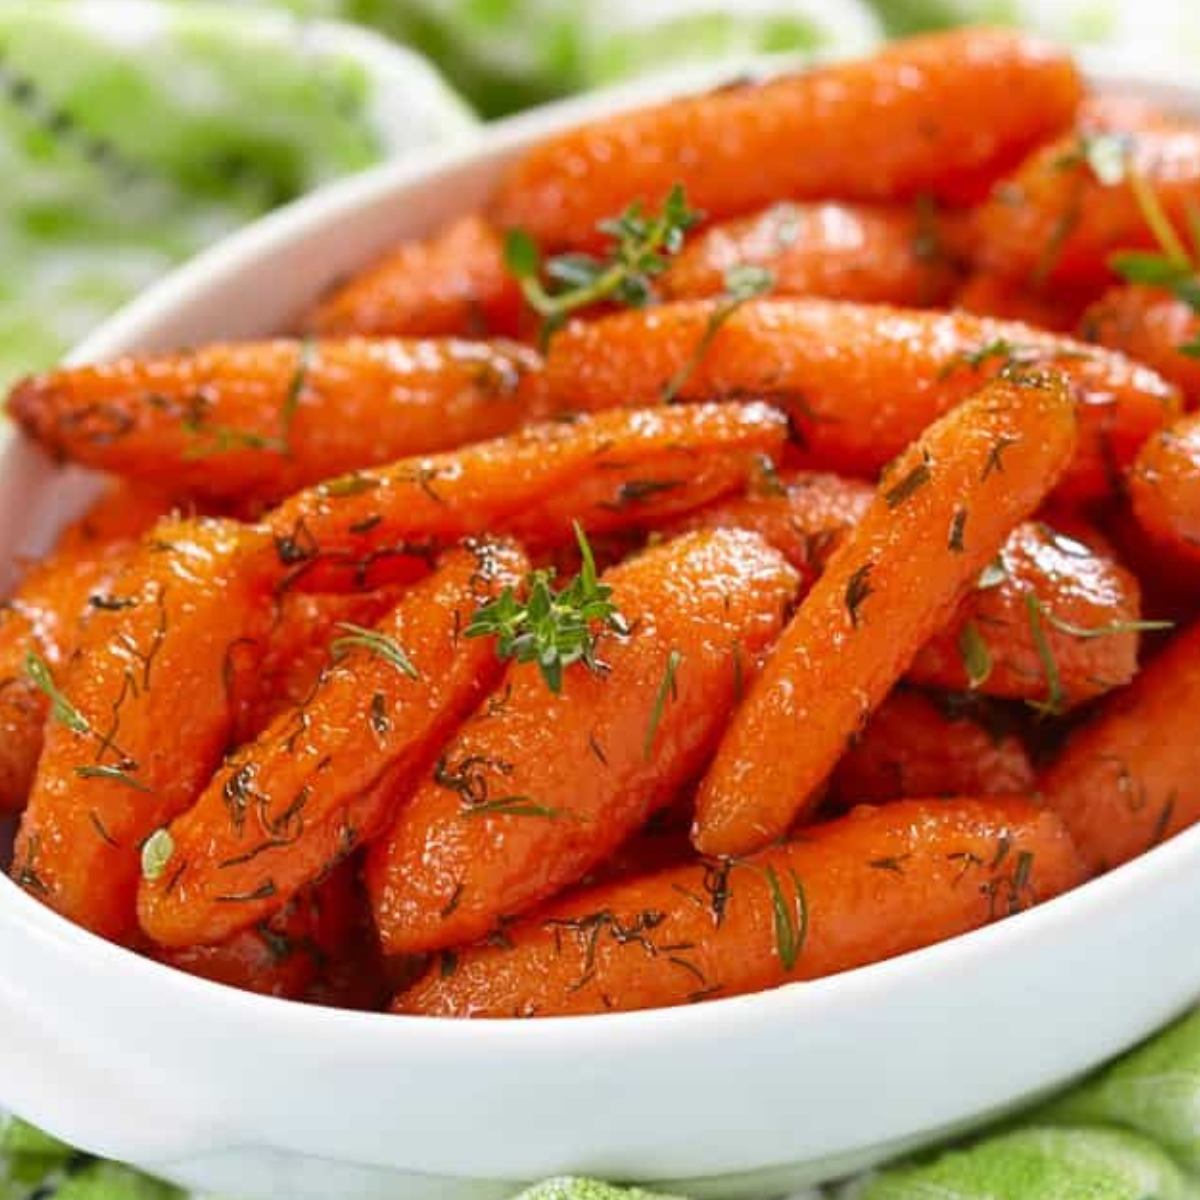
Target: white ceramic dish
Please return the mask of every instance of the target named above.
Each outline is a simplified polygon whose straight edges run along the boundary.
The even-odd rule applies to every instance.
[[[523,1182],[566,1171],[649,1181],[699,1197],[764,1197],[847,1172],[974,1123],[1062,1084],[1151,1032],[1200,996],[1200,957],[1188,949],[1200,924],[1200,827],[1074,894],[965,938],[839,977],[687,1009],[537,1022],[463,1023],[333,1012],[256,998],[178,974],[106,944],[54,916],[4,879],[0,887],[0,1102],[84,1148],[142,1164],[185,1185],[257,1199],[500,1200]],[[395,240],[479,205],[505,162],[536,138],[617,100],[602,97],[493,127],[477,148],[389,167],[337,186],[232,238],[133,305],[78,351],[80,360],[277,329],[327,284]],[[59,474],[28,445],[13,438],[0,448],[0,565],[43,543],[50,530],[77,511],[92,483],[79,474]],[[1140,85],[1200,114],[1200,93]]]

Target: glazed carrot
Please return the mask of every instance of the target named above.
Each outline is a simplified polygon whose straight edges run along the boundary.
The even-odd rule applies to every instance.
[[[1020,524],[949,623],[923,646],[906,675],[917,683],[958,690],[974,686],[985,694],[1032,701],[1058,713],[1128,683],[1137,672],[1141,597],[1138,579],[1107,551],[1088,545],[1089,531],[1079,540],[1042,523]]]
[[[442,962],[393,1003],[396,1012],[459,1017],[545,1016],[664,1007],[752,992],[850,970],[957,936],[1050,899],[1083,881],[1080,860],[1058,818],[1022,799],[902,801],[880,808],[864,807],[837,821],[806,830],[803,838],[743,861],[699,863],[581,893],[506,929],[504,942],[463,951]]]
[[[1159,288],[1131,285],[1111,288],[1083,314],[1079,327],[1082,339],[1120,352],[1147,365],[1179,388],[1189,405],[1194,405],[1200,397],[1200,318],[1190,304]]]
[[[505,265],[502,238],[490,224],[477,215],[457,219],[427,239],[407,241],[325,297],[306,318],[305,327],[322,336],[355,334],[418,337],[447,336],[517,336],[520,332],[522,302],[519,289]]]
[[[549,409],[593,410],[632,402],[653,403],[671,388],[685,400],[748,396],[771,399],[790,414],[799,462],[810,467],[872,477],[934,420],[1010,363],[1051,368],[1067,376],[1080,399],[1081,431],[1079,455],[1063,483],[1063,491],[1075,499],[1097,499],[1113,490],[1113,468],[1128,465],[1145,439],[1178,409],[1177,392],[1152,372],[1116,354],[1015,323],[995,321],[966,314],[894,309],[813,299],[765,300],[747,302],[724,322],[696,363],[714,313],[714,302],[682,302],[572,326],[555,337],[546,364],[541,403]]]
[[[502,667],[490,642],[461,638],[478,607],[519,582],[526,565],[518,549],[502,543],[482,543],[451,553],[436,573],[410,591],[372,631],[350,630],[353,641],[333,644],[342,655],[301,708],[280,715],[259,739],[231,755],[194,805],[170,824],[171,860],[154,878],[142,878],[138,912],[144,932],[158,944],[174,947],[221,941],[279,911],[300,889],[318,880],[351,852],[382,833],[419,772],[424,772],[451,731],[499,675]]]
[[[606,670],[594,673],[579,665],[566,673],[560,694],[550,691],[534,663],[515,667],[503,687],[445,749],[438,765],[400,814],[394,829],[368,854],[367,881],[385,954],[432,951],[484,936],[504,917],[527,910],[585,876],[693,779],[713,752],[740,692],[780,629],[797,580],[782,558],[752,534],[723,531],[690,535],[650,550],[602,577],[629,629],[628,635],[605,639],[598,651]]]
[[[115,941],[127,940],[136,929],[135,903],[144,842],[153,832],[192,803],[210,779],[226,749],[233,722],[233,700],[225,681],[237,662],[251,670],[255,647],[264,647],[270,620],[272,577],[255,566],[268,556],[258,545],[266,536],[228,521],[165,520],[154,528],[110,589],[110,604],[92,613],[70,661],[53,682],[58,697],[29,803],[20,824],[12,877],[30,893],[71,920]]]
[[[1093,872],[1116,867],[1200,820],[1200,739],[1196,735],[1195,715],[1200,704],[1200,624],[1172,639],[1170,645],[1141,672],[1130,686],[1106,700],[1093,719],[1075,732],[1039,782],[1045,803],[1061,816]]]
[[[978,260],[982,267],[1037,284],[1046,282],[1100,286],[1113,278],[1110,256],[1117,251],[1157,250],[1156,238],[1129,176],[1138,175],[1156,196],[1177,236],[1187,237],[1186,207],[1200,196],[1200,127],[1173,127],[1136,130],[1130,137],[1107,181],[1102,181],[1089,161],[1087,147],[1076,133],[1038,148],[1014,174],[997,186],[976,218],[980,240]]]
[[[1190,414],[1149,440],[1143,448],[1130,474],[1129,481],[1133,512],[1138,524],[1160,552],[1192,564],[1200,564],[1200,414]]]
[[[778,456],[787,432],[785,418],[762,403],[611,412],[577,420],[529,427],[511,436],[444,455],[402,461],[386,468],[358,472],[293,496],[270,517],[278,559],[291,572],[288,584],[312,590],[345,588],[347,582],[370,586],[374,568],[408,564],[419,571],[438,547],[483,529],[512,534],[528,542],[553,544],[570,540],[573,521],[592,534],[640,526],[691,510],[744,484],[763,455]]]
[[[237,745],[256,739],[279,713],[301,706],[310,698],[323,672],[330,664],[330,644],[343,633],[342,625],[372,626],[398,604],[406,588],[399,585],[362,593],[332,594],[284,593],[279,600],[265,651],[260,660],[255,652],[253,672],[240,672],[239,709],[232,741]]]
[[[1064,333],[1075,329],[1085,306],[1094,293],[1090,290],[1078,293],[1058,289],[1054,291],[1033,288],[996,273],[979,271],[971,275],[954,297],[954,306],[970,313],[1007,321],[1017,321],[1045,330]],[[1123,346],[1111,345],[1111,349],[1124,350]],[[1087,338],[1091,342],[1099,339]]]
[[[1034,787],[1034,773],[1027,751],[1017,737],[1000,729],[988,729],[971,714],[936,704],[933,699],[915,691],[899,690],[892,693],[875,714],[859,739],[840,762],[832,779],[832,792],[841,803],[868,803],[927,796],[1030,794]]]
[[[28,797],[42,745],[48,700],[27,674],[27,654],[34,651],[52,671],[58,669],[74,648],[78,624],[95,597],[102,606],[104,585],[120,569],[138,537],[171,507],[168,498],[156,492],[139,492],[120,485],[106,493],[83,518],[67,528],[50,554],[27,570],[12,596],[0,606],[0,811],[21,809]]]
[[[282,998],[301,999],[330,959],[344,955],[353,936],[357,913],[357,888],[352,864],[344,864],[319,885],[296,895],[275,916],[216,945],[156,951],[158,960],[187,973],[244,990]]]
[[[780,295],[811,295],[850,300],[924,306],[947,299],[957,274],[941,242],[936,214],[917,206],[879,206],[826,203],[797,204],[783,201],[752,216],[721,223],[691,240],[662,279],[662,293],[669,298],[684,299],[717,295],[726,290],[725,274],[733,267],[750,263],[769,269],[774,275],[773,291]]]
[[[7,401],[11,416],[54,454],[96,468],[212,498],[278,498],[295,489],[341,473],[411,455],[445,450],[507,432],[522,422],[521,378],[539,365],[538,355],[520,346],[449,340],[347,340],[342,341],[229,343],[181,354],[124,358],[112,364],[61,369],[19,382]]]
[[[797,611],[766,667],[733,719],[698,795],[693,842],[705,854],[742,854],[766,845],[804,815],[845,749],[933,633],[943,626],[1017,523],[1037,507],[1071,461],[1076,442],[1075,412],[1065,381],[1048,373],[998,378],[929,429],[889,470],[871,507]]]
[[[1032,38],[994,30],[972,29],[902,41],[874,57],[760,83],[749,83],[606,118],[547,140],[524,156],[502,184],[492,209],[500,226],[522,226],[549,247],[595,245],[597,222],[616,215],[635,199],[657,208],[675,183],[683,184],[692,206],[717,220],[753,210],[784,197],[799,199],[896,200],[953,189],[956,182],[1004,163],[1070,124],[1083,88],[1069,57]]]

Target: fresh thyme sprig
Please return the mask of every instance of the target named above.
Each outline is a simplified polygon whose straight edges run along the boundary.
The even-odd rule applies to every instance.
[[[553,570],[536,570],[527,577],[527,599],[522,601],[511,587],[496,600],[478,610],[464,633],[467,637],[496,637],[499,658],[537,664],[551,692],[560,693],[564,670],[577,661],[599,674],[604,668],[596,656],[597,626],[623,635],[628,626],[611,598],[612,588],[599,582],[592,550],[582,528],[575,522],[575,532],[582,559],[580,572],[565,588],[555,591]]]
[[[362,649],[389,663],[408,678],[415,680],[421,678],[418,671],[396,639],[378,631],[347,622],[340,622],[336,627],[345,633],[332,642],[330,649],[335,662],[339,662],[354,649]]]
[[[617,217],[603,221],[596,227],[613,241],[606,257],[577,253],[560,255],[544,261],[535,240],[523,228],[508,231],[504,251],[506,267],[517,281],[527,302],[542,318],[540,336],[543,347],[574,311],[602,301],[613,301],[633,308],[644,307],[655,299],[653,280],[665,270],[669,261],[682,248],[686,235],[703,216],[689,205],[682,185],[673,186],[659,214],[647,213],[637,201]]]

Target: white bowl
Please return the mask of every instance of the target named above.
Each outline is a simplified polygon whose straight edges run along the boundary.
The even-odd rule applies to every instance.
[[[500,1200],[528,1181],[566,1171],[645,1181],[700,1197],[757,1197],[832,1178],[979,1122],[1067,1082],[1153,1031],[1200,997],[1200,957],[1190,950],[1200,921],[1199,827],[1071,895],[956,941],[827,980],[676,1010],[553,1020],[470,1023],[330,1011],[254,997],[179,974],[105,943],[57,917],[4,879],[0,889],[0,1102],[82,1148],[141,1164],[183,1184],[258,1200],[401,1197],[418,1200]],[[78,351],[79,360],[278,329],[331,281],[397,239],[480,205],[504,164],[529,143],[579,117],[631,99],[629,91],[528,116],[491,129],[475,149],[387,167],[330,189],[230,239],[134,304]],[[93,483],[80,473],[60,474],[25,442],[13,438],[0,448],[0,564],[43,544],[48,533],[76,512]],[[1200,92],[1140,87],[1200,113]]]

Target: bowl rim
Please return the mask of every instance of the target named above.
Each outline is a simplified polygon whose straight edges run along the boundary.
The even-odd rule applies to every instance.
[[[158,991],[160,1001],[205,1005],[215,1017],[260,1026],[268,1018],[278,1038],[330,1035],[369,1039],[374,1046],[386,1027],[396,1039],[412,1033],[426,1051],[451,1050],[465,1043],[501,1053],[586,1046],[601,1030],[628,1052],[660,1042],[666,1029],[679,1037],[707,1035],[714,1019],[731,1033],[785,1013],[789,1020],[816,1019],[848,1002],[941,977],[947,979],[1017,947],[1022,939],[1069,939],[1080,926],[1117,917],[1144,891],[1186,885],[1200,867],[1199,824],[1107,874],[1032,909],[928,947],[820,979],[787,983],[763,992],[719,998],[691,1006],[572,1016],[473,1020],[338,1009],[250,993],[179,971],[105,940],[45,907],[3,875],[0,879],[0,923],[13,922],[25,938],[91,971],[124,973],[128,981]],[[732,77],[767,74],[794,65],[794,57],[782,56],[675,73],[543,106],[485,127],[482,134],[445,148],[424,150],[323,187],[237,231],[173,271],[120,310],[64,359],[71,365],[115,356],[139,345],[169,314],[289,245],[335,227],[337,221],[404,190],[481,159],[505,156],[584,119],[658,101]],[[1173,63],[1153,79],[1140,77],[1102,54],[1080,54],[1088,81],[1104,89],[1130,90],[1200,109],[1200,89]],[[24,444],[16,428],[0,426],[0,462]]]

